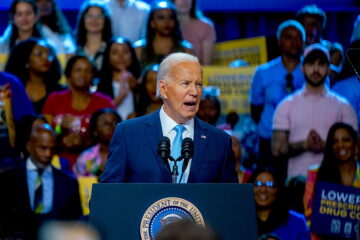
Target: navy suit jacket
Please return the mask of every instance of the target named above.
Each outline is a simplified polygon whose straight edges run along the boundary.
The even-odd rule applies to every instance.
[[[100,182],[121,183],[127,182],[138,183],[171,183],[171,176],[170,172],[157,152],[158,147],[158,143],[163,136],[160,119],[159,110],[151,114],[122,122],[117,125],[115,132],[110,145],[109,156],[106,164],[104,173],[100,178]],[[194,153],[189,174],[188,183],[198,183],[237,182],[235,170],[235,164],[230,136],[223,131],[218,129],[195,117],[194,122]]]
[[[76,179],[68,175],[53,167],[54,187],[53,208],[48,214],[36,214],[32,211],[29,198],[29,193],[27,181],[26,167],[24,163],[23,165],[0,174],[0,191],[2,195],[0,202],[0,223],[6,231],[25,232],[30,239],[34,239],[39,226],[46,220],[76,220],[80,218],[82,214],[82,210],[80,201],[78,184]]]

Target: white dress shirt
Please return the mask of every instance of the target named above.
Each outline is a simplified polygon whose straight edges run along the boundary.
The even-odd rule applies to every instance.
[[[178,125],[173,119],[166,114],[163,108],[164,107],[161,107],[160,112],[160,119],[162,130],[163,136],[169,137],[171,146],[172,146],[174,139],[176,135],[176,131],[174,129],[175,126]],[[186,128],[183,132],[182,137],[183,139],[188,137],[192,139],[193,141],[194,137],[194,119],[192,119],[187,122],[183,124],[182,125]],[[184,173],[183,179],[184,177],[186,183],[188,180],[190,170],[192,159],[190,159],[189,163]],[[181,166],[178,166],[180,170],[181,172]]]

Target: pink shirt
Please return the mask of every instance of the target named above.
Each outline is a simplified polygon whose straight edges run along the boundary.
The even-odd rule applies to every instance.
[[[202,46],[203,42],[210,42],[215,43],[216,41],[216,35],[214,27],[211,21],[205,18],[201,18],[203,19],[192,19],[189,21],[185,23],[181,24],[181,27],[183,38],[191,43],[193,46],[194,51],[196,56],[199,58],[200,62],[202,62],[203,50]]]
[[[325,142],[329,130],[332,125],[337,122],[344,122],[349,124],[357,130],[357,118],[354,111],[349,103],[343,98],[337,95],[326,87],[321,94],[310,94],[304,86],[302,89],[290,95],[281,102],[276,109],[274,117],[273,130],[284,130],[289,131],[289,143],[294,143],[305,140],[312,129],[314,129],[321,137]],[[288,177],[299,175],[306,176],[307,171],[310,166],[321,162],[323,158],[323,153],[305,152],[288,160]]]

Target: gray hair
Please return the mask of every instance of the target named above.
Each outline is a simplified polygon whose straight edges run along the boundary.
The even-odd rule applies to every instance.
[[[179,63],[184,62],[195,62],[200,64],[198,58],[192,55],[187,53],[177,52],[178,53],[173,53],[167,56],[160,64],[160,65],[157,78],[156,89],[156,96],[162,98],[161,94],[160,93],[160,88],[159,84],[160,80],[164,80],[165,82],[169,82],[171,79],[170,73],[172,68]]]
[[[277,39],[280,40],[282,34],[285,29],[291,27],[295,28],[301,33],[302,37],[302,40],[304,44],[306,40],[306,33],[304,28],[300,22],[290,19],[292,20],[287,20],[281,23],[278,28],[277,33]]]

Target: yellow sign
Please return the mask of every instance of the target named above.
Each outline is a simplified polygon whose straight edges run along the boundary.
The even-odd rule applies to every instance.
[[[6,62],[7,62],[8,56],[7,54],[0,54],[0,71],[4,71]]]
[[[267,62],[267,58],[266,37],[257,37],[255,38],[251,38],[243,39],[228,41],[216,44],[215,49],[215,54],[213,64],[216,65],[228,65],[234,60],[238,60],[238,59],[246,61],[250,66],[254,66],[266,63]]]
[[[221,103],[221,111],[224,115],[231,111],[235,111],[239,114],[246,114],[250,112],[249,96],[248,98],[251,80],[255,70],[255,67],[251,67],[233,68],[218,66],[209,66],[203,67],[204,73],[204,85],[209,86],[216,86],[220,88],[220,94],[219,99]]]
[[[91,196],[92,189],[92,185],[95,183],[98,183],[97,177],[78,177],[79,188],[81,204],[82,206],[84,216],[85,215],[89,215],[90,212],[89,207],[89,203]]]

